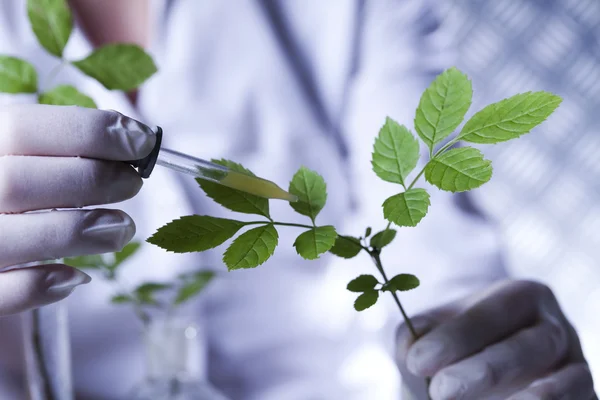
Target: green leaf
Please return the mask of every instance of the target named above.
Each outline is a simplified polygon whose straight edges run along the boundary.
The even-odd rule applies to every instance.
[[[467,76],[454,67],[445,71],[437,77],[425,91],[422,96],[416,112],[415,123],[415,129],[420,137],[430,149],[450,135],[461,123],[471,104],[472,98],[472,85]]]
[[[365,292],[374,290],[375,286],[379,283],[377,279],[372,275],[361,275],[349,282],[347,286],[347,290],[354,292]]]
[[[407,128],[388,117],[378,136],[375,141],[374,148],[371,161],[373,170],[381,179],[390,182],[405,185],[405,179],[417,164],[420,155],[419,150],[419,143]]]
[[[385,291],[407,291],[415,288],[419,286],[420,282],[418,278],[411,274],[400,274],[395,276],[391,279],[387,283],[383,285],[382,290]]]
[[[73,62],[74,66],[87,75],[97,80],[106,88],[110,90],[117,90],[128,91],[138,87],[154,74],[157,70],[155,63],[150,56],[141,47],[131,44],[108,44],[96,50],[83,60]]]
[[[385,218],[399,226],[403,226],[412,227],[416,226],[427,213],[430,202],[429,194],[424,189],[418,188],[414,188],[402,193],[390,197],[383,203],[384,215]]]
[[[68,85],[60,85],[49,91],[41,94],[38,97],[38,102],[41,104],[68,106],[77,106],[91,108],[97,108],[97,106],[93,99],[79,92],[75,87]]]
[[[115,259],[114,264],[110,267],[113,269],[117,267],[135,254],[139,249],[142,243],[136,242],[130,242],[119,252],[115,252]]]
[[[371,238],[370,242],[370,246],[379,249],[383,248],[392,242],[395,238],[397,232],[393,229],[387,229],[377,233]]]
[[[338,236],[335,241],[334,245],[329,251],[335,255],[344,258],[349,259],[354,257],[359,254],[362,249],[362,247],[358,238],[351,237],[347,236]]]
[[[365,233],[365,238],[367,238],[371,235],[372,231],[372,228],[371,227],[367,227]]]
[[[120,294],[113,296],[111,299],[111,303],[116,304],[120,304],[131,303],[135,301],[132,297],[126,294]]]
[[[193,216],[185,216],[169,223],[158,229],[156,233],[146,241],[167,250],[177,253],[196,252],[201,252],[216,247],[220,245],[230,238],[240,229],[244,226],[244,222],[207,216],[191,215]]]
[[[193,275],[193,279],[186,282],[179,288],[175,301],[174,305],[179,305],[197,295],[206,287],[215,276],[215,273],[211,271],[203,271]]]
[[[22,93],[35,93],[37,90],[37,74],[35,68],[29,62],[14,57],[4,56],[0,56],[0,92],[13,94]]]
[[[468,142],[484,144],[493,144],[516,138],[527,133],[533,128],[541,123],[556,110],[562,101],[560,97],[548,92],[541,91],[522,93],[489,105],[478,112],[465,124],[457,138]]]
[[[297,212],[303,215],[310,217],[313,221],[325,205],[327,197],[326,184],[322,176],[315,172],[302,166],[293,177],[289,187],[289,193],[298,197],[298,201],[290,203],[291,207]]]
[[[219,204],[233,211],[250,214],[258,214],[270,218],[269,209],[269,204],[268,199],[247,193],[224,186],[214,182],[202,179],[196,179],[198,183],[205,193],[212,199]],[[255,176],[252,172],[241,165],[232,161],[221,159],[223,160],[210,160],[214,163],[227,167],[231,170]]]
[[[310,260],[317,259],[322,254],[332,249],[336,241],[337,235],[334,227],[330,225],[326,226],[322,226],[314,228],[303,233],[298,236],[294,243],[294,246],[299,255],[304,258]]]
[[[158,292],[166,290],[172,287],[170,284],[159,283],[153,282],[149,282],[141,285],[136,288],[134,292],[135,296],[139,302],[149,304],[157,304],[154,295]]]
[[[97,269],[105,265],[104,258],[100,255],[86,255],[82,256],[66,258],[63,261],[64,264],[75,268],[85,269],[86,268],[93,269]]]
[[[479,187],[490,180],[492,175],[492,168],[491,161],[484,159],[483,154],[477,149],[470,147],[452,149],[430,160],[426,166],[425,171],[425,177],[428,182],[443,190],[454,192],[461,192],[470,190]]]
[[[361,294],[356,300],[354,304],[355,311],[362,311],[374,305],[377,301],[379,296],[379,292],[375,290],[371,291],[367,291]]]
[[[272,224],[268,224],[249,230],[236,238],[223,255],[223,260],[230,271],[239,269],[254,268],[262,264],[271,257],[278,243],[278,234],[275,228]]]
[[[64,49],[68,41],[72,31],[73,25],[73,17],[66,0],[27,0],[27,12],[32,29],[40,44],[50,53],[57,57],[62,58]]]

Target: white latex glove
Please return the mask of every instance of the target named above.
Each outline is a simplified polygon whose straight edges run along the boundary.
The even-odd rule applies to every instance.
[[[119,251],[135,234],[135,225],[129,216],[118,210],[48,210],[60,208],[74,208],[119,202],[134,196],[141,188],[142,180],[134,169],[123,161],[140,159],[149,154],[155,143],[154,133],[149,128],[116,112],[83,108],[27,104],[0,108],[0,270],[0,315],[15,313],[63,299],[70,294],[77,285],[89,282],[91,277],[80,271],[60,264],[8,268],[16,265],[73,256]]]
[[[415,379],[409,373],[422,377],[432,376],[430,394],[434,400],[451,399],[496,399],[525,400],[544,399],[587,400],[597,399],[593,386],[593,381],[576,332],[564,316],[551,290],[542,284],[529,281],[503,281],[482,292],[447,306],[433,310],[412,319],[420,339],[413,343],[409,329],[404,325],[399,328],[397,339],[398,362],[404,378],[411,382]]]

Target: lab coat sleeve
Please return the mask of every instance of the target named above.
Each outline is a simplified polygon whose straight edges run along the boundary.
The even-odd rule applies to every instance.
[[[344,113],[340,118],[350,153],[349,163],[356,202],[356,214],[349,224],[353,232],[362,233],[365,226],[385,228],[381,205],[388,196],[404,191],[401,186],[381,181],[372,171],[370,162],[374,138],[388,116],[407,126],[414,133],[414,115],[422,92],[439,73],[453,65],[455,54],[452,42],[454,29],[451,19],[441,17],[448,14],[448,2],[387,0],[364,2],[364,13],[354,72]],[[507,275],[502,262],[500,238],[497,229],[476,206],[468,194],[453,194],[441,191],[427,183],[422,177],[416,187],[425,187],[432,197],[428,215],[414,228],[399,228],[395,242],[382,252],[383,262],[390,276],[400,273],[413,273],[421,279],[422,286],[401,296],[408,311],[414,314],[463,296]],[[426,146],[421,144],[422,160],[427,160]],[[410,181],[423,166],[422,161],[409,177]],[[387,305],[393,310],[396,304],[388,300]]]

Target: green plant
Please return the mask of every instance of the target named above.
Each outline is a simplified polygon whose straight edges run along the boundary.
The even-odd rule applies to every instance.
[[[414,171],[419,162],[421,144],[407,127],[388,117],[375,140],[371,162],[374,173],[381,179],[399,187],[399,192],[383,201],[382,207],[387,226],[373,235],[371,227],[367,228],[362,236],[339,235],[334,227],[317,225],[316,218],[327,203],[326,181],[316,172],[301,166],[289,183],[289,192],[297,196],[299,200],[289,205],[298,213],[309,218],[307,225],[278,221],[270,215],[268,200],[198,179],[199,186],[213,200],[231,211],[261,216],[260,220],[248,222],[202,215],[184,216],[160,228],[148,241],[166,250],[179,253],[204,251],[217,247],[236,235],[241,229],[250,228],[236,237],[224,252],[223,261],[229,270],[254,268],[266,262],[278,246],[278,228],[285,227],[299,228],[303,230],[293,244],[299,256],[312,261],[328,251],[342,258],[352,258],[363,252],[368,254],[380,276],[379,280],[372,274],[361,275],[348,283],[347,289],[358,294],[354,306],[357,311],[362,311],[374,305],[382,292],[390,292],[414,338],[419,337],[399,299],[398,293],[419,287],[419,279],[413,275],[404,273],[388,278],[381,257],[383,249],[392,243],[396,235],[392,225],[400,227],[416,227],[427,213],[430,205],[430,197],[426,189],[415,186],[423,175],[428,183],[441,190],[452,192],[463,192],[478,188],[491,179],[492,165],[479,150],[463,143],[493,144],[515,139],[528,132],[551,115],[562,101],[558,96],[543,91],[522,93],[489,105],[473,115],[452,139],[447,139],[459,127],[471,105],[472,97],[472,86],[468,77],[456,68],[450,68],[439,75],[423,93],[413,122],[418,137],[428,150],[429,156],[422,170]],[[237,171],[247,171],[241,165],[225,160],[213,160]]]
[[[46,51],[57,59],[57,63],[48,76],[43,86],[39,84],[38,73],[32,64],[23,59],[7,55],[0,55],[0,92],[15,94],[28,94],[37,95],[37,103],[55,105],[71,105],[92,108],[96,108],[95,101],[72,85],[52,85],[55,78],[64,67],[71,66],[102,84],[108,90],[130,91],[137,88],[156,72],[157,68],[152,58],[140,47],[133,44],[113,43],[100,47],[84,58],[70,61],[63,56],[73,29],[73,17],[66,0],[27,0],[27,12],[32,29],[39,43]]]
[[[124,287],[117,273],[121,266],[137,253],[140,247],[140,242],[130,242],[120,252],[97,255],[82,256],[63,259],[65,264],[76,268],[94,270],[102,274],[103,278],[112,283],[117,288],[117,292],[111,298],[111,303],[119,305],[130,305],[142,323],[146,325],[152,321],[152,311],[161,311],[170,316],[178,307],[200,294],[216,275],[214,271],[194,271],[182,274],[170,281],[166,282],[151,281],[142,283],[130,290]]]

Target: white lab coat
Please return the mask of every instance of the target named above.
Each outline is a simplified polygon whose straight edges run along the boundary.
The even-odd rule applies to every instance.
[[[328,205],[319,217],[320,223],[336,225],[342,233],[360,235],[368,224],[379,230],[385,227],[380,206],[387,195],[399,192],[399,187],[379,181],[372,172],[369,161],[373,141],[387,114],[410,127],[421,92],[436,73],[453,64],[449,47],[436,36],[435,8],[423,1],[407,0],[283,0],[279,1],[161,0],[154,2],[156,32],[150,50],[160,70],[141,90],[138,110],[133,110],[122,94],[109,92],[71,68],[63,71],[54,83],[72,83],[94,98],[101,108],[115,109],[165,130],[165,146],[201,157],[232,159],[285,187],[297,167],[305,165],[322,173],[328,184]],[[366,256],[347,261],[325,256],[316,262],[301,261],[291,245],[298,230],[283,229],[275,256],[266,264],[254,270],[227,272],[188,311],[196,314],[203,330],[207,376],[231,398],[248,400],[367,399],[398,399],[400,379],[393,360],[393,330],[402,319],[389,298],[359,315],[351,307],[355,296],[344,289],[348,281],[360,273],[376,273]],[[401,297],[411,314],[463,295],[503,276],[496,235],[486,221],[446,194],[431,187],[432,202],[429,215],[416,229],[401,229],[395,242],[382,256],[390,275],[408,271],[422,278],[422,287]],[[143,375],[142,347],[131,310],[107,304],[113,288],[97,277],[91,284],[77,289],[69,299],[74,379],[80,399],[121,399]],[[224,216],[228,213],[207,199],[192,179],[157,168],[135,199],[116,205],[134,217],[139,241],[149,237],[159,226],[179,216],[193,213]],[[0,52],[26,58],[39,69],[42,83],[56,61],[39,48],[27,21],[24,0],[0,0]],[[220,260],[222,249],[201,255],[173,255],[149,244],[123,271],[123,279],[132,285],[143,280],[168,278],[185,269],[208,267],[226,271]],[[19,388],[22,368],[18,316],[0,319],[0,386],[3,398],[25,398]],[[75,29],[64,56],[74,60],[89,53],[92,48],[79,28]],[[283,202],[272,202],[272,215],[283,221],[302,220]],[[1,96],[2,102],[33,101],[30,96]]]

